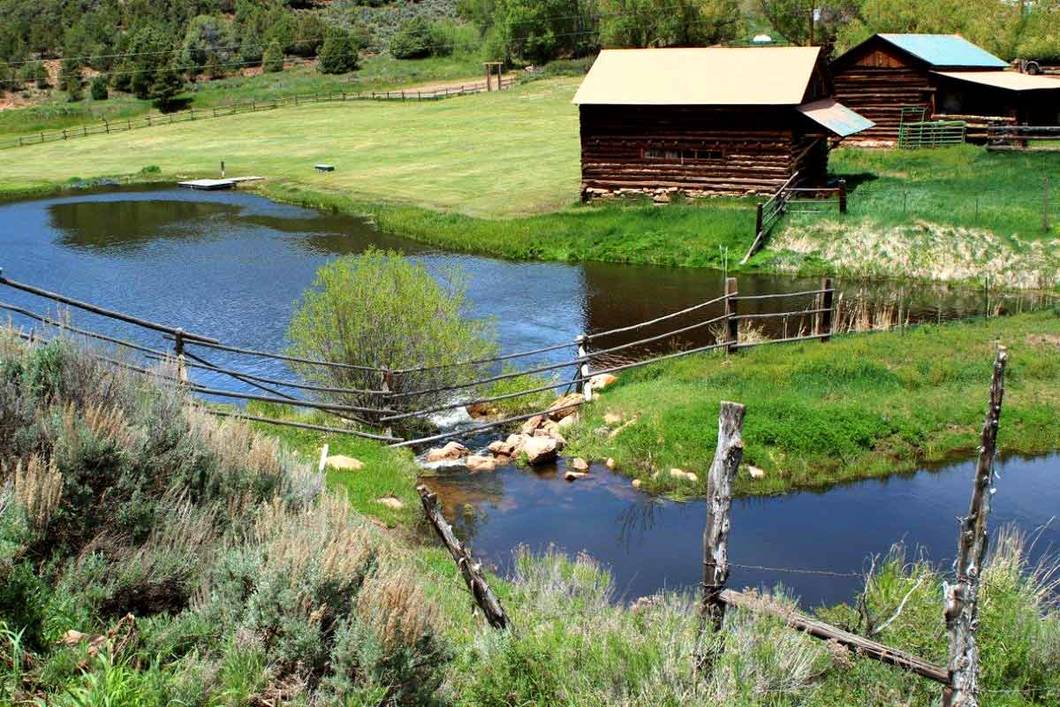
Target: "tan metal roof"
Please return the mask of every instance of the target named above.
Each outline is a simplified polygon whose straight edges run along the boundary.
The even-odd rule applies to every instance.
[[[971,71],[967,72],[932,72],[946,77],[1013,91],[1040,90],[1060,90],[1060,79],[1047,76],[1035,76],[1012,71]]]
[[[840,137],[846,137],[868,129],[874,126],[874,122],[864,117],[831,98],[827,98],[800,105],[797,110]]]
[[[646,105],[801,105],[820,52],[820,47],[762,47],[758,48],[681,48],[604,50],[600,53],[573,100],[574,104]]]

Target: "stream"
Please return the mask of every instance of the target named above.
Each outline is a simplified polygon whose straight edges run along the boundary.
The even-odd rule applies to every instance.
[[[660,316],[718,296],[723,291],[723,272],[616,264],[519,262],[447,252],[379,232],[364,220],[284,205],[241,192],[198,192],[157,188],[99,192],[0,204],[0,266],[7,277],[241,346],[280,352],[286,346],[286,329],[300,297],[321,265],[336,257],[375,248],[400,250],[440,278],[456,270],[466,282],[466,316],[493,319],[502,352],[533,349]],[[690,588],[698,581],[703,505],[656,499],[631,488],[628,480],[597,467],[589,477],[568,485],[556,469],[533,472],[507,466],[494,474],[443,473],[428,480],[445,502],[447,515],[480,555],[503,570],[510,568],[513,550],[522,543],[537,551],[553,544],[569,552],[586,551],[612,569],[619,598],[635,597],[664,588]],[[836,576],[734,568],[732,586],[773,586],[780,582],[812,605],[849,599],[860,580],[844,573],[861,571],[867,555],[884,552],[899,539],[940,563],[953,556],[957,516],[967,506],[971,475],[969,462],[936,469],[778,497],[740,500],[733,512],[732,558],[740,564],[766,567],[825,569]],[[871,312],[899,308],[910,323],[946,320],[1000,310],[1017,311],[1042,304],[1033,293],[1002,296],[950,286],[838,280],[836,297]],[[1047,523],[1060,507],[1060,455],[1004,460],[992,527],[1011,521],[1028,533]],[[820,279],[767,275],[739,275],[741,296],[817,289]],[[74,324],[165,349],[159,336],[78,311]],[[748,303],[742,314],[807,308],[805,299],[782,298]],[[290,376],[282,362],[240,358],[237,365],[245,371],[276,377]],[[0,301],[44,311],[47,303],[18,291],[0,287]],[[713,334],[703,328],[664,343],[665,348],[711,343]],[[1040,531],[1035,553],[1057,548],[1060,537],[1052,526]],[[206,373],[195,378],[205,386],[245,389],[238,382]],[[560,363],[570,352],[554,351],[523,363]],[[775,320],[766,332],[777,337],[800,326]],[[211,362],[222,366],[238,362],[230,353],[212,352]],[[650,328],[637,332],[638,338],[666,331]]]

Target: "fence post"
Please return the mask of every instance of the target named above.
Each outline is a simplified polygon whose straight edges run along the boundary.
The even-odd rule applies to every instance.
[[[127,119],[127,131],[131,131],[131,119]],[[171,116],[171,123],[172,121],[172,114]]]
[[[382,371],[382,383],[381,388],[384,397],[383,406],[386,406],[391,396],[390,395],[393,391],[393,373],[388,367],[384,367]],[[388,437],[393,437],[392,426],[388,425],[384,429],[384,435]]]
[[[83,128],[82,133],[83,131],[83,137],[88,135],[87,129],[87,125],[86,124]]]
[[[757,239],[763,230],[763,218],[764,204],[762,203],[758,203],[756,211],[756,215],[755,238]]]
[[[819,310],[816,316],[816,333],[820,338],[820,342],[828,342],[832,333],[834,292],[832,277],[824,277],[821,281],[821,291],[817,299],[817,309]]]
[[[961,519],[956,565],[956,579],[954,585],[944,584],[945,609],[944,614],[949,640],[949,684],[943,694],[943,707],[977,707],[979,655],[975,633],[978,627],[978,594],[980,577],[988,542],[987,522],[990,509],[996,442],[1004,391],[1004,376],[1007,360],[1007,349],[999,346],[994,363],[989,404],[981,434],[979,455],[968,516]]]
[[[104,120],[105,130],[108,135],[110,132],[109,126],[109,122],[105,118]]]
[[[1042,217],[1042,229],[1046,234],[1050,230],[1049,211],[1050,183],[1049,176],[1045,175],[1043,179],[1043,194]]]
[[[67,140],[68,138],[67,131],[68,130],[64,129],[62,131],[63,140]]]
[[[847,185],[845,179],[839,179],[838,185],[839,210],[841,214],[846,214],[848,210],[847,197]]]
[[[727,347],[727,353],[734,353],[737,349],[739,337],[739,321],[737,318],[738,301],[734,299],[738,291],[736,278],[731,277],[725,279],[725,309],[726,325],[728,334]]]
[[[740,403],[722,401],[718,420],[718,440],[708,479],[708,496],[707,515],[703,537],[703,574],[699,632],[701,636],[709,622],[715,632],[721,631],[724,619],[725,605],[721,598],[729,573],[727,542],[731,527],[732,486],[743,455],[742,428],[746,408]],[[697,670],[709,669],[717,651],[708,651],[697,656]]]
[[[586,338],[583,333],[577,337],[577,356],[579,360],[578,375],[579,381],[576,388],[577,392],[583,394],[586,402],[592,401],[592,387],[589,380],[590,376],[590,368],[589,361],[585,360],[587,356]]]
[[[174,351],[176,363],[178,380],[182,385],[188,382],[184,351],[185,343],[183,329],[177,329],[174,333]]]

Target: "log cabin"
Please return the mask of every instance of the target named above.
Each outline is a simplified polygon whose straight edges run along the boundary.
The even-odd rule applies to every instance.
[[[602,50],[572,101],[579,106],[583,199],[620,193],[645,193],[658,196],[679,192],[691,196],[772,193],[794,177],[797,183],[819,187],[826,180],[829,143],[871,127],[872,123],[833,100],[819,47],[774,47],[766,48],[683,48]]]
[[[897,140],[902,120],[926,120],[946,115],[1055,126],[1060,112],[1060,79],[1026,75],[1004,70],[1009,66],[1005,61],[957,35],[917,34],[876,34],[835,59],[830,66],[836,99],[873,121],[876,126],[859,134],[853,142],[891,145]]]

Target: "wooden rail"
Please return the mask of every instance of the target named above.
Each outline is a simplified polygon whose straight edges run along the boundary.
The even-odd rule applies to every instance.
[[[755,238],[741,262],[745,264],[762,248],[773,229],[790,208],[790,204],[795,201],[828,199],[834,202],[841,214],[847,213],[848,197],[845,180],[840,179],[835,187],[795,187],[799,175],[796,171],[769,199],[758,205],[756,213]]]
[[[499,87],[487,88],[485,83],[473,83],[428,90],[405,89],[389,91],[315,93],[235,103],[209,108],[196,108],[168,113],[149,114],[138,118],[108,120],[95,124],[86,124],[56,131],[35,133],[0,142],[0,149],[9,149],[69,140],[94,135],[123,133],[139,129],[273,110],[283,107],[317,103],[357,101],[431,101],[510,88],[518,82],[515,78],[501,79]]]

